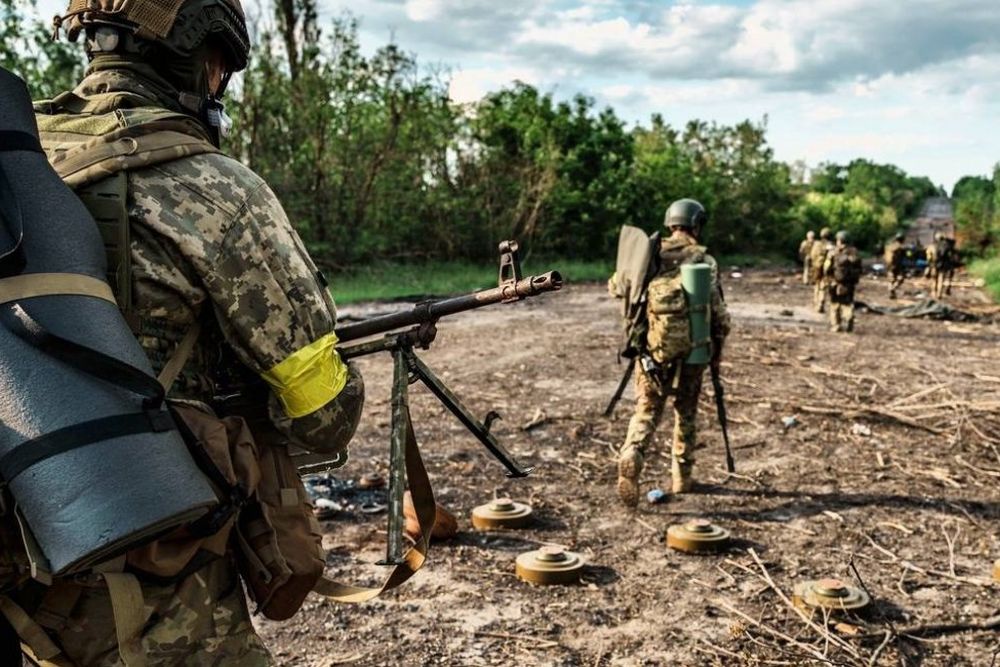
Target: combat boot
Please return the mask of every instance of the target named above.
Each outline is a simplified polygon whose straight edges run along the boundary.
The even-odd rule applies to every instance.
[[[681,494],[690,492],[693,486],[692,471],[692,467],[690,463],[682,464],[676,459],[672,459],[672,493],[677,494]]]
[[[622,504],[629,508],[633,508],[637,506],[639,498],[639,479],[643,466],[643,455],[634,446],[626,445],[620,450],[618,461],[618,470],[617,491]]]

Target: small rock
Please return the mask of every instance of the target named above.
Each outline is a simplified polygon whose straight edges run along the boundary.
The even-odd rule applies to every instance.
[[[858,423],[854,423],[851,429],[851,433],[854,435],[864,437],[870,437],[872,434],[871,428],[866,425]]]
[[[799,423],[798,422],[797,418],[793,416],[785,417],[781,419],[783,427],[787,430],[795,426]]]

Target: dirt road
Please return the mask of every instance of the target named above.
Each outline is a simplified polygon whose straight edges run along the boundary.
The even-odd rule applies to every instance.
[[[703,398],[696,492],[630,513],[619,508],[614,492],[613,448],[622,440],[632,403],[626,398],[611,422],[599,416],[618,379],[616,305],[599,286],[581,285],[528,303],[465,314],[441,324],[438,343],[422,356],[480,415],[494,407],[504,414],[495,431],[519,458],[538,467],[532,478],[509,483],[472,438],[423,390],[412,391],[417,432],[438,498],[459,515],[463,531],[455,541],[432,546],[430,564],[400,591],[360,607],[339,606],[314,598],[290,624],[260,623],[262,631],[282,665],[657,665],[826,664],[809,651],[835,664],[873,664],[990,665],[1000,645],[996,630],[933,634],[912,627],[940,623],[979,623],[1000,613],[1000,586],[990,582],[991,563],[1000,556],[1000,328],[995,324],[952,324],[859,314],[856,335],[829,334],[825,320],[809,310],[809,293],[792,274],[760,273],[726,280],[735,326],[725,365],[738,476],[727,477],[710,395]],[[869,614],[841,623],[826,640],[802,622],[768,586],[750,548],[785,595],[797,581],[832,576],[854,582],[851,559],[877,602]],[[331,575],[351,579],[379,577],[385,516],[350,515],[325,523]],[[365,418],[344,477],[384,469],[388,438],[390,365],[387,357],[363,360],[369,398]],[[584,553],[590,565],[579,586],[538,588],[513,577],[514,556],[551,541]],[[693,557],[667,551],[662,540],[667,525],[702,516],[731,529],[739,542],[723,556]],[[517,532],[472,533],[468,511],[501,491],[532,503],[540,519],[534,529]],[[670,488],[668,459],[654,455],[643,486]],[[887,306],[884,284],[866,279],[858,298]],[[962,288],[952,303],[984,308],[979,290]],[[666,451],[668,428],[660,428],[660,451]]]

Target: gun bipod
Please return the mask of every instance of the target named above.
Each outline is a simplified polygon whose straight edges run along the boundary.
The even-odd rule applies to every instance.
[[[491,424],[500,416],[492,410],[481,423],[458,398],[414,352],[414,346],[426,349],[436,335],[434,323],[427,323],[401,333],[390,334],[381,339],[339,349],[345,359],[386,351],[392,354],[393,360],[393,372],[388,501],[387,551],[385,560],[378,564],[395,565],[404,561],[403,538],[403,497],[406,480],[405,461],[407,440],[413,433],[408,401],[408,385],[421,381],[431,392],[480,442],[506,469],[506,475],[510,478],[526,477],[533,471],[533,467],[522,467],[507,450],[490,432]]]

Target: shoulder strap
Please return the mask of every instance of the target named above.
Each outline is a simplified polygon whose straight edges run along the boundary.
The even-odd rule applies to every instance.
[[[188,330],[167,362],[162,369],[157,379],[165,392],[169,391],[191,356],[201,331],[200,315]]]

